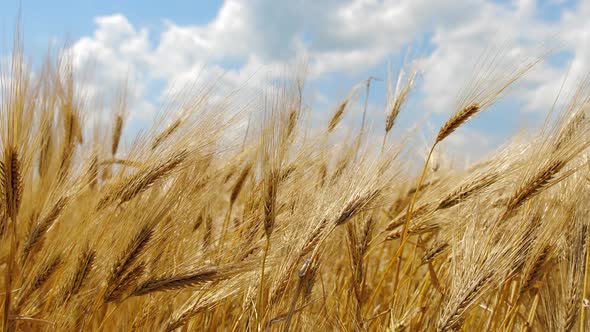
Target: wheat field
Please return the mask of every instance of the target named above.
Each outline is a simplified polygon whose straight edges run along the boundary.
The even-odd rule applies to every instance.
[[[215,95],[213,88],[189,89],[172,99],[171,106],[152,127],[130,137],[125,87],[121,88],[105,122],[92,121],[69,56],[48,57],[41,67],[33,72],[16,43],[11,61],[2,68],[2,96],[0,114],[0,294],[3,331],[508,331],[585,331],[590,322],[588,315],[590,165],[588,160],[590,81],[582,76],[576,89],[561,93],[569,98],[563,107],[552,109],[545,122],[525,139],[517,135],[481,160],[462,168],[440,162],[440,146],[469,120],[487,110],[542,59],[525,60],[510,68],[500,63],[498,53],[474,68],[474,81],[458,87],[456,107],[429,144],[427,157],[416,162],[409,152],[413,134],[398,127],[396,120],[412,90],[415,73],[410,67],[391,94],[378,134],[367,134],[364,118],[360,130],[344,130],[341,120],[354,109],[362,109],[362,97],[371,80],[360,83],[335,107],[324,124],[305,122],[311,112],[305,100],[303,73],[266,92],[253,113],[244,112],[240,98]]]

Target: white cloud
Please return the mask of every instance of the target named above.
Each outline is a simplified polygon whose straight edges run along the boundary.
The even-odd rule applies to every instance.
[[[444,161],[453,163],[457,167],[468,167],[482,158],[488,153],[499,145],[503,140],[495,136],[485,134],[477,130],[469,128],[462,128],[448,137],[448,138],[439,149],[437,153]],[[451,157],[459,158],[461,159],[445,160],[445,159]]]
[[[544,23],[534,19],[534,5],[527,1],[520,1],[514,8],[490,3],[482,3],[476,10],[461,18],[459,23],[449,26],[436,28],[432,40],[435,48],[431,55],[425,60],[424,79],[425,104],[432,110],[449,113],[455,111],[455,99],[460,88],[467,83],[472,76],[482,69],[476,66],[480,57],[487,56],[486,52],[497,53],[508,58],[505,64],[511,64],[508,68],[530,60],[530,56],[538,55],[538,51],[534,49],[539,46],[546,34],[547,28]],[[493,50],[494,46],[499,46],[499,51]]]
[[[109,86],[115,87],[128,73],[135,88],[132,95],[135,100],[133,114],[137,118],[150,117],[163,94],[176,94],[179,88],[196,81],[205,82],[216,81],[225,91],[231,91],[248,81],[247,86],[260,86],[287,73],[300,58],[307,58],[310,80],[330,73],[373,74],[366,71],[382,63],[414,41],[425,41],[429,49],[422,62],[423,74],[418,87],[425,110],[450,113],[454,110],[457,93],[471,75],[476,57],[490,46],[501,42],[511,61],[519,61],[518,53],[527,56],[538,55],[538,48],[551,47],[553,42],[572,55],[571,76],[579,76],[590,69],[590,24],[586,18],[590,15],[590,3],[585,2],[563,12],[559,19],[549,22],[542,19],[539,2],[532,0],[516,0],[506,3],[478,0],[437,1],[417,0],[336,0],[316,1],[226,0],[213,20],[203,25],[180,25],[171,20],[164,22],[160,33],[136,26],[121,14],[96,18],[95,34],[77,40],[71,48],[78,68],[93,67],[96,79],[93,89],[99,91]],[[524,79],[513,96],[523,103],[525,111],[545,111],[551,106],[560,87],[565,70],[565,64],[542,63]],[[569,80],[569,89],[577,80]],[[154,40],[149,34],[158,34]],[[312,91],[316,96],[323,93]]]

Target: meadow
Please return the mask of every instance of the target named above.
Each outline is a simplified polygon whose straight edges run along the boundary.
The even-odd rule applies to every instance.
[[[153,126],[129,138],[126,88],[122,85],[109,109],[109,122],[91,121],[83,86],[77,81],[71,60],[66,54],[50,57],[33,73],[17,42],[11,60],[3,67],[0,118],[0,303],[3,331],[574,331],[590,326],[588,311],[590,165],[588,161],[590,81],[582,75],[575,90],[560,93],[566,104],[548,111],[547,119],[525,139],[517,135],[479,161],[462,168],[441,161],[440,147],[468,121],[489,109],[543,58],[505,67],[494,53],[474,67],[474,80],[457,87],[457,104],[431,141],[425,158],[417,161],[409,151],[414,132],[398,128],[396,121],[414,87],[415,70],[406,67],[404,76],[394,81],[378,136],[368,134],[364,120],[359,130],[344,130],[342,120],[353,111],[360,115],[367,81],[361,82],[333,108],[325,123],[311,125],[306,120],[312,111],[304,99],[305,74],[299,73],[263,93],[253,115],[243,111],[242,99],[216,95],[213,83],[201,88],[189,87],[175,97]]]

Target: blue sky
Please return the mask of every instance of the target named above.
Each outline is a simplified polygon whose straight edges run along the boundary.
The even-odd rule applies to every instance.
[[[473,72],[474,61],[491,45],[501,44],[507,55],[507,65],[525,61],[542,53],[543,49],[556,48],[558,52],[535,68],[511,94],[456,135],[450,144],[461,152],[473,145],[477,153],[497,145],[518,128],[539,122],[553,102],[567,69],[571,66],[566,88],[570,91],[574,88],[576,79],[586,74],[590,68],[590,4],[569,0],[495,0],[426,1],[422,0],[305,0],[294,2],[266,0],[186,1],[77,1],[7,0],[0,15],[0,43],[3,56],[8,54],[18,11],[21,7],[26,54],[38,62],[50,43],[67,41],[78,68],[82,71],[92,62],[96,77],[88,89],[98,95],[108,87],[116,87],[126,73],[134,83],[132,119],[137,125],[149,121],[160,106],[164,94],[175,87],[195,80],[197,76],[216,77],[224,73],[222,83],[229,88],[238,86],[247,80],[250,87],[265,86],[267,78],[275,78],[303,57],[308,61],[308,95],[315,110],[311,120],[320,123],[352,86],[370,76],[388,78],[388,65],[396,75],[404,59],[416,65],[420,72],[415,89],[396,130],[403,130],[427,117],[425,129],[434,131],[456,107],[455,99]],[[386,81],[374,83],[371,93],[370,120],[377,131],[381,131],[386,110]],[[361,114],[357,107],[348,114],[345,126],[355,127]]]
[[[24,0],[18,1],[8,0],[3,5],[3,10],[0,14],[0,18],[3,23],[3,29],[12,29],[18,10],[22,7],[22,17],[25,29],[29,34],[27,42],[36,47],[45,47],[49,38],[69,36],[76,38],[91,34],[95,28],[93,21],[96,16],[107,16],[117,13],[123,14],[132,22],[137,25],[160,29],[162,20],[169,19],[179,24],[204,24],[214,18],[223,2],[215,0],[201,1],[168,1],[164,2],[155,0],[134,1],[68,0],[45,1],[39,0]]]

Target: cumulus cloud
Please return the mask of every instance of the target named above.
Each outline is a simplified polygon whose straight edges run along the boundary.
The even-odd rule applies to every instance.
[[[556,2],[541,5],[535,0],[516,0],[505,2],[476,0],[438,1],[414,0],[336,0],[316,1],[226,0],[210,23],[195,25],[180,25],[171,20],[164,21],[159,32],[136,26],[121,14],[95,18],[96,29],[93,35],[82,38],[71,47],[77,67],[93,66],[99,87],[114,86],[127,74],[131,75],[135,90],[132,96],[137,100],[134,115],[139,118],[154,110],[154,105],[166,94],[175,94],[178,88],[195,81],[218,80],[218,85],[230,90],[248,81],[249,85],[262,85],[288,72],[296,59],[306,58],[308,65],[308,75],[311,80],[329,74],[385,74],[367,72],[383,63],[413,43],[422,43],[422,75],[418,89],[424,109],[435,112],[454,112],[457,93],[473,72],[476,58],[492,45],[501,45],[507,58],[516,63],[539,55],[539,49],[557,47],[559,61],[542,63],[525,77],[515,96],[524,111],[545,111],[552,105],[562,82],[567,64],[571,61],[571,76],[580,76],[590,69],[590,24],[586,18],[590,13],[590,3],[584,2],[568,8]],[[545,19],[546,10],[558,10],[559,14],[553,19]],[[577,80],[571,79],[566,82],[571,88]],[[312,94],[323,95],[315,90]]]

